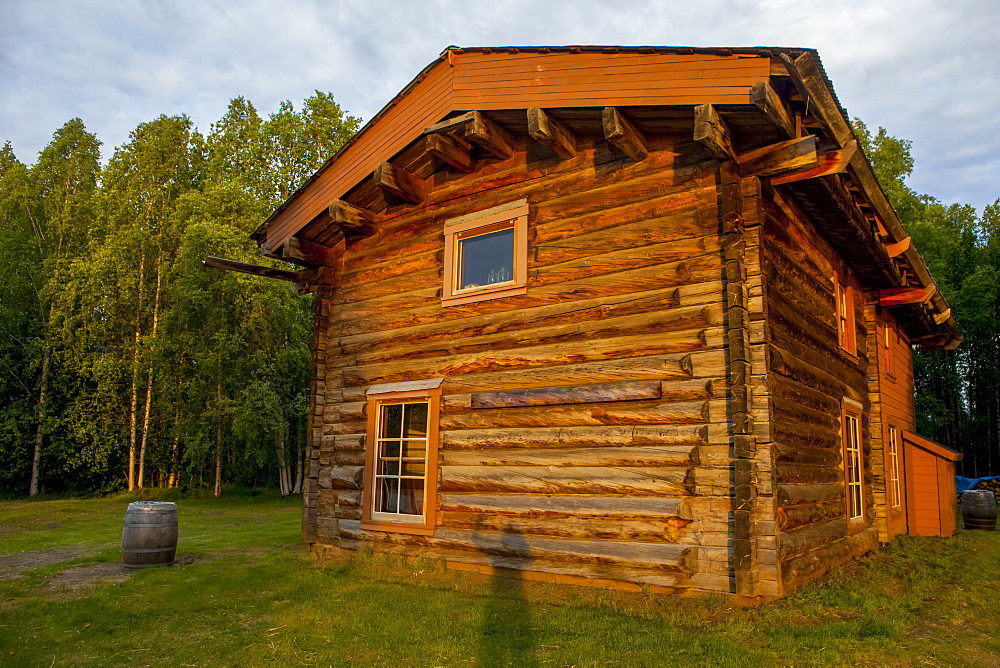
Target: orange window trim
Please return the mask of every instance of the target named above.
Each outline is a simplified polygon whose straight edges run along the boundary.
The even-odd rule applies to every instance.
[[[837,324],[839,345],[845,352],[852,356],[857,356],[857,339],[855,313],[855,299],[853,287],[846,284],[835,274],[833,278],[836,307]]]
[[[453,306],[517,295],[527,294],[527,243],[529,206],[526,199],[476,213],[447,221],[444,227],[444,283],[442,293],[442,306]],[[509,281],[463,289],[458,287],[458,274],[460,267],[460,256],[459,245],[462,240],[506,229],[514,229],[513,279]]]
[[[436,521],[437,497],[439,422],[441,388],[434,388],[369,395],[367,407],[367,425],[364,479],[364,488],[362,492],[362,529],[421,535],[433,535]],[[377,436],[379,432],[378,418],[381,405],[400,403],[415,403],[426,402],[428,406],[427,431],[423,507],[422,519],[418,522],[394,521],[373,517],[375,501]]]
[[[841,420],[843,448],[843,463],[845,482],[845,510],[850,524],[862,524],[865,518],[864,471],[863,448],[861,421],[861,408],[845,399],[842,403],[842,411]]]

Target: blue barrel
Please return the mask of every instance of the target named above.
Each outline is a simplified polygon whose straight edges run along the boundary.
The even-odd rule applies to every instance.
[[[122,562],[126,569],[132,570],[172,564],[175,558],[178,535],[177,513],[176,504],[172,502],[139,501],[129,504],[125,517],[122,538]]]

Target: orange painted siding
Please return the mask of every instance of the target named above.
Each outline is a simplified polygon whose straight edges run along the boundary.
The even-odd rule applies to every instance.
[[[391,159],[426,128],[453,111],[595,106],[733,104],[748,104],[751,85],[769,77],[771,60],[764,56],[733,56],[660,54],[554,53],[452,53],[451,62],[441,61],[413,89],[360,134],[352,144],[268,224],[267,242],[277,247],[374,170],[380,162]]]

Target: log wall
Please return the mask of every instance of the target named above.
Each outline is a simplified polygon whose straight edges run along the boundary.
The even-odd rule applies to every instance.
[[[745,207],[757,190],[719,172],[718,163],[691,141],[691,126],[682,137],[650,140],[650,157],[635,163],[600,141],[582,145],[577,155],[565,161],[524,142],[509,160],[482,164],[470,175],[436,177],[425,203],[386,219],[375,236],[349,246],[318,315],[317,395],[310,485],[305,534],[316,543],[382,551],[411,551],[465,565],[516,568],[559,576],[592,578],[671,590],[734,591],[733,517],[733,433],[729,405],[742,389],[764,385],[763,367],[732,366],[726,323],[740,318],[743,341],[763,349],[762,302],[758,253],[743,264],[744,233],[720,235],[720,207]],[[440,426],[438,521],[432,537],[364,530],[360,526],[367,391],[372,384],[444,377]],[[529,201],[528,294],[442,308],[443,221],[522,198]],[[658,381],[660,398],[553,405],[492,406],[498,392],[629,381]],[[743,471],[770,499],[770,444],[763,439],[764,466],[757,467],[758,449],[745,449]],[[743,537],[771,522],[770,554],[748,553],[742,570],[774,569],[773,521],[748,514]],[[726,253],[738,241],[741,264],[729,270],[758,277],[756,284],[727,280]],[[724,294],[734,285],[747,292],[737,298]],[[743,432],[753,430],[753,416],[746,415]]]
[[[767,331],[767,358],[775,493],[776,543],[781,593],[787,593],[820,576],[830,568],[875,546],[872,446],[869,430],[868,370],[874,363],[867,334],[863,294],[857,281],[792,201],[778,191],[763,198],[764,218],[760,246],[763,270]],[[847,522],[841,428],[841,406],[845,398],[862,405],[862,426],[865,515],[863,521]],[[855,318],[858,346],[857,357],[842,351],[838,342],[833,280],[835,270],[844,282],[855,286]]]

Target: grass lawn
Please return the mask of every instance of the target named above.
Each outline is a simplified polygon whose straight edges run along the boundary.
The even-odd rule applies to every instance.
[[[952,539],[900,538],[883,550],[845,566],[813,586],[759,609],[740,609],[723,598],[696,599],[624,593],[538,583],[443,570],[428,560],[405,564],[394,558],[360,555],[338,562],[314,560],[299,543],[299,500],[237,492],[221,498],[178,498],[180,566],[120,573],[120,537],[125,508],[134,498],[0,502],[0,555],[34,554],[0,557],[0,665],[265,665],[380,665],[583,666],[720,665],[743,666],[850,664],[1000,666],[1000,534],[967,531]]]

